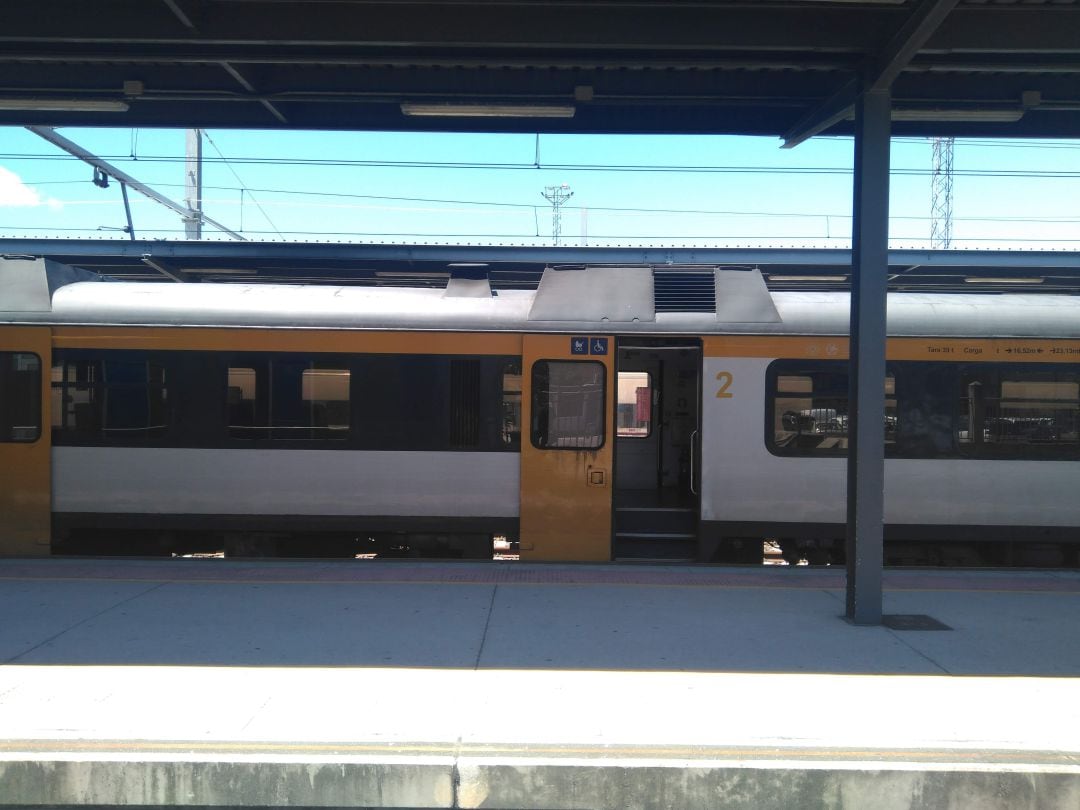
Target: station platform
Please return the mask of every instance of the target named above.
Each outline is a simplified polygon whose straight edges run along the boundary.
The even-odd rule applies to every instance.
[[[0,806],[97,806],[461,808],[710,808],[913,808],[1078,810],[1080,801],[1080,572],[886,572],[885,609],[893,626],[855,627],[843,620],[845,572],[831,569],[481,563],[47,559],[0,562]]]

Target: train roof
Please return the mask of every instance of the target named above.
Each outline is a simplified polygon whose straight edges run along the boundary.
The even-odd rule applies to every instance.
[[[69,325],[111,325],[253,327],[368,330],[427,330],[572,333],[581,331],[652,335],[701,334],[779,334],[842,335],[848,333],[849,294],[841,292],[769,292],[757,271],[716,271],[714,304],[706,311],[658,311],[649,268],[599,268],[569,271],[546,271],[538,290],[492,290],[485,280],[451,279],[446,289],[230,283],[168,284],[90,281],[80,271],[40,259],[17,262],[5,259],[0,278],[0,322]],[[888,334],[899,336],[1080,338],[1080,296],[1035,294],[949,294],[890,292],[888,302]]]

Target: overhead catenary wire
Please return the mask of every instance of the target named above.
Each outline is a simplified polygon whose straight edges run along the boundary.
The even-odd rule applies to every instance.
[[[499,163],[460,161],[413,161],[298,158],[266,158],[242,157],[227,159],[204,159],[209,163],[219,162],[250,165],[319,167],[328,168],[419,168],[452,170],[535,171],[539,169],[551,171],[635,173],[744,174],[783,175],[823,175],[850,176],[854,172],[850,167],[742,166],[665,164],[561,164]],[[1080,179],[1080,170],[980,169],[958,169],[953,173],[958,176],[987,177],[1047,178]],[[0,159],[13,160],[74,160],[67,156],[30,153],[0,153]],[[892,168],[890,174],[897,176],[929,176],[932,170],[923,168]],[[169,156],[143,156],[138,161],[165,163],[183,162],[186,158]],[[128,155],[103,158],[125,160]]]
[[[301,197],[315,197],[466,206],[515,209],[536,214],[536,204],[498,201],[363,194],[339,192],[221,186],[205,185],[205,189],[214,191],[287,195]],[[852,219],[851,212],[762,211],[689,208],[655,208],[645,207],[589,205],[588,210],[595,212],[630,213],[650,215],[655,214],[779,218],[818,220],[827,219]],[[1079,214],[1070,216],[981,216],[953,217],[953,222],[1010,222],[1044,224],[1067,224],[1080,221]],[[889,219],[901,221],[929,221],[930,216],[892,214]],[[111,205],[110,201],[86,200],[68,200],[67,205]],[[62,183],[85,184],[88,180],[30,182],[26,185],[39,186]],[[221,198],[210,198],[205,201],[219,205],[239,205],[236,200]],[[379,206],[379,210],[396,211],[414,211],[418,209]],[[266,205],[282,207],[289,205],[303,206],[294,203],[270,201]],[[182,184],[158,183],[160,187],[183,187]],[[565,210],[579,210],[582,206],[564,205]],[[355,206],[362,209],[368,209],[372,206]],[[352,207],[347,205],[334,205],[341,208]]]
[[[246,191],[248,195],[264,217],[268,223],[276,232],[280,233],[276,225],[263,208],[258,199],[254,196],[235,170],[229,160],[225,156],[206,130],[202,130],[202,135],[218,154],[220,159],[225,165],[240,184],[241,188],[241,194]]]

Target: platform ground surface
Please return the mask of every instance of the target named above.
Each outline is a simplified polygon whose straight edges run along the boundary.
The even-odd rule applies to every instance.
[[[608,565],[570,566],[505,563],[138,561],[58,560],[0,561],[0,804],[275,805],[409,807],[879,807],[1080,808],[1080,572],[887,572],[885,613],[929,615],[953,629],[928,631],[853,626],[843,621],[844,572],[827,569],[743,569]]]

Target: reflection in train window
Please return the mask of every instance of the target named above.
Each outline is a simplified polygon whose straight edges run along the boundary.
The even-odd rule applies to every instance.
[[[595,449],[602,446],[604,437],[605,370],[603,364],[593,361],[538,361],[532,367],[532,398],[531,437],[533,445],[542,449]]]
[[[36,354],[21,352],[0,352],[0,442],[36,442],[41,432],[41,360]]]
[[[647,438],[651,431],[652,388],[651,376],[648,372],[634,371],[619,371],[618,376],[618,387],[616,411],[617,428],[616,435],[620,438]]]
[[[959,418],[957,430],[960,447],[976,454],[1019,454],[1036,457],[1059,454],[1062,449],[1075,448],[1080,444],[1080,374],[1069,371],[969,367],[962,378]]]
[[[520,448],[522,378],[520,360],[511,360],[504,364],[502,374],[502,397],[500,441],[505,446],[516,450]]]
[[[227,369],[227,398],[229,435],[235,438],[254,438],[253,429],[257,425],[255,413],[256,408],[257,378],[255,369],[248,367],[232,367]]]
[[[774,451],[782,454],[843,455],[848,447],[849,431],[848,373],[847,362],[813,364],[792,362],[779,364],[773,394],[771,445]],[[891,373],[885,380],[885,444],[887,448],[895,446],[897,429],[896,383]]]
[[[350,424],[350,370],[337,367],[339,363],[299,357],[253,358],[243,365],[230,366],[227,370],[227,393],[229,433],[233,438],[295,440],[339,440],[347,438]]]
[[[59,357],[52,370],[53,431],[86,438],[103,437],[112,440],[138,439],[164,434],[170,421],[167,373],[163,364],[131,355],[119,357],[94,357],[73,353],[67,357]]]

